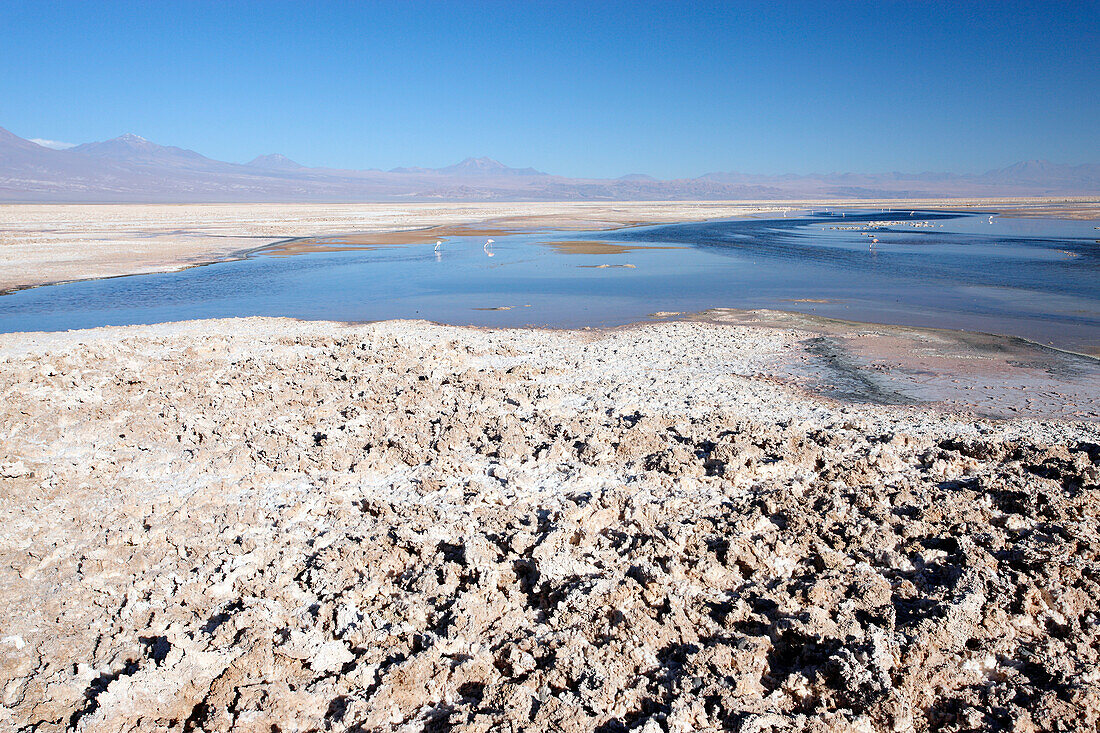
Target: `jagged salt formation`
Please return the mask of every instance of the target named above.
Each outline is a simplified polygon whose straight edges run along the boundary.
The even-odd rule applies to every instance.
[[[796,332],[674,323],[605,333],[472,330],[403,322],[357,326],[250,319],[97,331],[0,340],[0,680],[5,728],[37,731],[308,730],[852,730],[1091,729],[1100,721],[1097,530],[1100,437],[1095,426],[1071,423],[977,422],[914,408],[848,406],[812,399],[775,379],[776,366],[803,338]]]

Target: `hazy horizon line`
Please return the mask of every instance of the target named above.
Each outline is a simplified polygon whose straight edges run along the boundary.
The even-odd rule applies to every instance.
[[[1000,171],[1023,164],[1032,163],[1072,167],[1100,165],[1093,161],[1059,162],[1039,157],[1029,157],[1007,162],[1002,165],[982,170],[940,170],[932,168],[917,170],[890,169],[868,170],[847,169],[817,170],[802,172],[787,170],[765,172],[732,168],[715,168],[699,173],[664,178],[638,169],[612,176],[555,173],[537,170],[537,174],[554,177],[596,180],[614,180],[634,176],[644,176],[660,181],[690,180],[717,174],[732,174],[769,178],[790,176],[805,177],[856,175],[872,176],[879,175],[929,175],[978,176]],[[420,164],[405,164],[387,168],[372,166],[364,168],[325,164],[307,164],[278,151],[261,152],[250,157],[242,156],[237,160],[225,160],[209,156],[196,149],[154,141],[137,133],[127,131],[110,138],[74,143],[38,137],[21,137],[25,140],[51,150],[69,152],[74,148],[84,145],[136,138],[162,148],[173,148],[199,154],[213,161],[245,166],[259,158],[279,156],[306,169],[325,170],[396,172],[403,168],[435,171],[473,161],[487,160],[513,170],[524,170],[535,166],[506,164],[490,154],[453,156],[454,162],[442,165]]]

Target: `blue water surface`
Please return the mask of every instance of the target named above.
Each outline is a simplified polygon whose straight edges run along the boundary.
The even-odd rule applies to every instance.
[[[1093,351],[1100,347],[1100,248],[1097,222],[993,216],[971,212],[832,210],[794,215],[628,228],[609,232],[541,231],[499,236],[487,247],[483,237],[450,237],[439,249],[421,244],[279,256],[259,251],[245,258],[169,273],[131,276],[38,287],[0,296],[0,332],[68,329],[204,318],[257,315],[359,321],[417,317],[452,324],[567,327],[616,325],[641,320],[656,312],[693,312],[715,307],[780,309],[854,320],[975,330],[1019,336],[1074,350]],[[612,254],[569,254],[553,244],[574,240],[595,241],[628,248]]]

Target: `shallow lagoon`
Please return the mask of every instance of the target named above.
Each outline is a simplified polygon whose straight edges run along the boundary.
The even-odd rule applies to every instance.
[[[1100,243],[1096,222],[1008,217],[952,212],[830,210],[789,216],[641,227],[599,232],[531,231],[496,236],[488,247],[485,235],[448,237],[437,250],[431,242],[357,248],[337,236],[313,241],[307,253],[284,256],[275,248],[255,252],[242,259],[179,271],[45,286],[0,296],[0,332],[66,329],[202,318],[258,315],[358,321],[418,317],[446,323],[503,326],[611,326],[642,320],[656,312],[694,312],[716,307],[790,310],[843,319],[974,330],[1015,335],[1077,351],[1100,350]]]

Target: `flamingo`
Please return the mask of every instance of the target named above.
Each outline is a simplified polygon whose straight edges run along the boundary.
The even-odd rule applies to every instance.
[[[437,240],[434,247],[435,251],[439,251],[442,244],[443,244],[442,240]]]
[[[491,250],[491,246],[495,241],[489,237],[483,247],[483,249],[486,253],[488,257],[493,257],[494,253]]]

